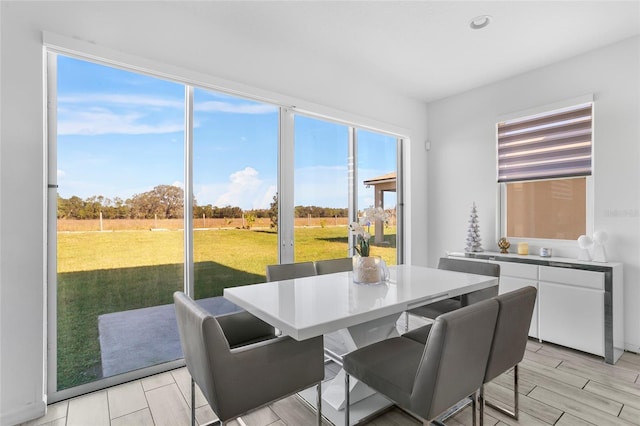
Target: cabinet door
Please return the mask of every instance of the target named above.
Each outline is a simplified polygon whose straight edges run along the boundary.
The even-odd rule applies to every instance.
[[[540,281],[538,297],[539,305],[539,336],[541,340],[552,342],[604,357],[604,292],[599,290]]]
[[[510,292],[526,286],[532,286],[538,289],[538,284],[536,280],[527,279],[501,275],[499,283],[499,294]],[[538,327],[538,303],[539,295],[536,299],[529,332],[530,337],[538,338],[539,334]]]

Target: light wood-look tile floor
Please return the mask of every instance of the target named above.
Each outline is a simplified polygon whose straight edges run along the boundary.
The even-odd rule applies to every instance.
[[[615,365],[608,365],[600,358],[551,344],[529,340],[524,360],[519,366],[520,388],[520,420],[516,421],[487,408],[486,425],[555,425],[560,426],[597,425],[640,425],[640,355],[626,352]],[[182,368],[51,405],[46,416],[25,425],[88,426],[97,425],[166,425],[173,426],[188,425],[190,417],[189,374]],[[301,426],[314,424],[315,414],[295,395],[249,414],[231,423],[232,426]],[[512,397],[513,379],[510,372],[499,377],[487,386],[486,398],[499,402],[510,402]],[[417,421],[398,409],[393,409],[366,423],[377,426],[420,425]],[[197,420],[201,424],[214,420],[214,414],[199,393],[196,400]],[[446,421],[447,425],[471,425],[471,408],[467,408]],[[335,375],[336,367],[328,364],[327,376]]]

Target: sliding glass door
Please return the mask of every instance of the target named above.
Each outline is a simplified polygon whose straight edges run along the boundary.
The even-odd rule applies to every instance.
[[[357,178],[356,187],[358,203],[358,216],[361,216],[364,209],[372,207],[384,209],[389,220],[366,224],[366,228],[372,236],[371,254],[382,256],[386,263],[392,265],[397,263],[397,230],[398,218],[396,193],[397,189],[398,146],[399,142],[397,138],[391,136],[360,129],[356,131],[357,149]]]
[[[349,203],[348,193],[349,185],[348,177],[349,127],[297,114],[294,123],[294,237],[295,241],[294,260],[297,262],[346,257],[349,253],[348,239]]]
[[[57,194],[56,207],[57,269],[56,284],[57,338],[54,342],[57,374],[55,378],[57,391],[180,358],[179,347],[166,345],[167,311],[171,309],[172,293],[183,288],[183,265],[184,89],[182,85],[98,64],[62,56],[57,57],[57,137],[56,156]]]
[[[249,284],[264,281],[266,265],[278,263],[277,224],[278,107],[200,89],[194,89],[193,179],[194,185],[194,206],[193,229],[195,298],[207,298],[207,303],[215,313],[224,313],[233,307],[221,297],[225,287]]]

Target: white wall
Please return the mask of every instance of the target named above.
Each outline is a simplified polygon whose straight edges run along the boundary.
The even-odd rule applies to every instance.
[[[411,211],[425,211],[426,153],[422,147],[426,136],[426,105],[388,92],[380,82],[368,81],[366,76],[349,74],[349,70],[327,63],[303,49],[293,52],[283,51],[282,46],[265,43],[261,36],[222,15],[219,22],[206,21],[165,3],[123,2],[3,2],[1,6],[1,59],[0,78],[2,119],[0,133],[0,342],[0,424],[13,424],[41,414],[44,407],[46,381],[44,377],[45,319],[43,308],[45,301],[45,233],[43,111],[43,77],[42,30],[91,42],[124,53],[146,58],[166,71],[191,73],[229,79],[245,89],[258,88],[262,94],[285,100],[341,118],[360,117],[365,124],[391,129],[406,129],[406,133],[421,149],[413,150],[411,170],[412,187],[422,189],[410,205]],[[420,219],[413,228],[412,235],[423,242],[426,238],[426,223]],[[426,259],[426,247],[417,243],[414,253]]]
[[[625,340],[627,349],[638,351],[640,342],[640,265],[640,38],[636,37],[607,47],[491,85],[432,103],[428,108],[428,130],[432,148],[428,154],[429,211],[428,222],[429,238],[428,242],[429,264],[435,266],[437,258],[447,251],[463,250],[471,205],[475,201],[478,207],[481,235],[485,250],[497,251],[496,225],[497,203],[495,127],[498,117],[591,93],[594,97],[594,230],[604,230],[610,235],[607,247],[609,260],[624,262],[625,302]],[[554,254],[571,257],[577,256],[577,248],[554,247]]]

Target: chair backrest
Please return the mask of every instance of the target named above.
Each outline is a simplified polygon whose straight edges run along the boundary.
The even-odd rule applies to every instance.
[[[537,293],[537,288],[528,286],[498,296],[494,298],[499,303],[499,311],[492,345],[485,375],[484,384],[518,364],[523,359]]]
[[[339,272],[345,272],[353,270],[353,260],[349,257],[343,258],[331,259],[315,261],[315,266],[317,274],[320,275]]]
[[[498,277],[500,276],[500,265],[486,262],[480,262],[467,260],[448,258],[440,258],[438,264],[438,269],[448,270],[453,271],[476,274]]]
[[[187,368],[191,376],[198,385],[213,410],[220,415],[219,399],[214,380],[214,373],[215,365],[220,363],[224,365],[225,359],[229,357],[230,349],[222,329],[215,318],[192,299],[181,292],[175,292],[174,297],[176,316],[181,344]]]
[[[299,278],[316,275],[316,270],[313,262],[297,262],[299,263],[266,265],[266,275],[267,281],[278,281]]]
[[[495,327],[499,306],[497,301],[489,299],[439,316],[435,320],[426,343],[421,362],[417,372],[410,399],[411,410],[425,419],[432,419],[463,399],[474,393],[482,385]]]
[[[445,258],[439,258],[438,269],[491,276],[500,277],[500,265],[486,262],[479,262],[459,259]],[[466,294],[460,296],[461,306],[465,306],[497,296],[499,288],[496,285],[491,287]]]

